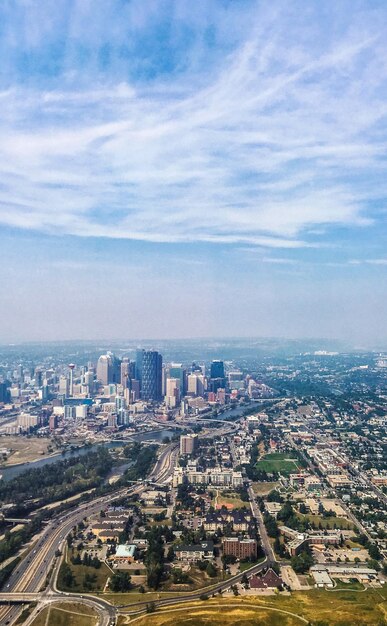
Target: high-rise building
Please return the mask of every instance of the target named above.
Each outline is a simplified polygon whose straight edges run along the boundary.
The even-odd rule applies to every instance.
[[[43,376],[43,371],[40,369],[36,368],[35,371],[34,375],[35,381],[37,387],[41,387],[42,386]]]
[[[51,414],[49,420],[49,428],[51,431],[56,429],[58,425],[58,416],[54,414]]]
[[[87,395],[91,395],[93,393],[94,389],[94,373],[95,372],[87,370],[89,371],[86,371],[83,377],[83,385],[87,394]]]
[[[160,400],[162,395],[162,356],[156,351],[138,350],[136,356],[136,378],[140,381],[141,398],[144,400]]]
[[[119,384],[121,380],[121,362],[115,355],[110,352],[99,357],[97,365],[97,380],[104,385],[107,385],[111,383]]]
[[[69,395],[69,381],[67,377],[68,376],[62,375],[59,379],[59,394],[63,395],[66,397],[70,396]]]
[[[180,378],[167,378],[166,384],[166,388],[165,403],[168,408],[175,408],[179,405],[180,399]]]
[[[221,388],[225,388],[226,384],[224,368],[224,362],[219,360],[215,360],[211,362],[210,372],[210,376],[209,387],[211,392],[215,393]]]
[[[194,372],[196,373],[189,374],[187,378],[187,394],[193,396],[199,396],[203,397],[206,390],[206,384],[207,382],[204,376],[198,372]]]
[[[120,376],[120,382],[123,388],[130,388],[130,384],[131,380],[135,378],[135,363],[127,358],[124,358],[121,363]]]
[[[10,400],[9,386],[6,382],[2,382],[1,384],[0,382],[0,403],[8,403]]]
[[[181,397],[185,395],[186,391],[186,370],[182,364],[172,363],[167,369],[167,378],[172,379],[179,379],[179,388]]]
[[[187,435],[181,435],[180,440],[180,454],[184,455],[188,455],[193,453],[195,449],[197,444],[198,438],[197,434],[189,434]]]
[[[224,366],[224,362],[220,360],[213,360],[211,364],[210,371],[210,377],[213,378],[225,378]]]
[[[228,382],[230,390],[235,389],[243,389],[245,385],[245,383],[243,374],[240,370],[236,370],[234,371],[230,371],[228,374]]]

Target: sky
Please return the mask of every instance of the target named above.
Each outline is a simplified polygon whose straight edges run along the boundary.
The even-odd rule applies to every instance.
[[[359,347],[387,347],[387,247],[386,243],[387,151],[387,4],[382,0],[293,1],[199,0],[3,0],[0,5],[0,257],[2,272],[0,292],[0,342],[67,339],[259,336],[339,338]]]

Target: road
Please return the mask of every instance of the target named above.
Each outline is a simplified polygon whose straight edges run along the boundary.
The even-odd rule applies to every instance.
[[[163,449],[153,469],[146,480],[132,486],[119,489],[114,493],[97,498],[76,508],[60,515],[49,523],[34,544],[29,553],[17,567],[8,580],[2,594],[3,601],[6,597],[5,591],[11,600],[13,593],[36,593],[45,586],[48,573],[52,572],[46,590],[41,594],[39,606],[33,611],[33,617],[46,605],[55,601],[82,602],[94,607],[98,613],[100,626],[116,623],[117,608],[95,596],[63,593],[58,590],[56,584],[61,558],[54,555],[62,549],[69,531],[84,518],[96,513],[103,507],[126,494],[140,493],[146,489],[146,483],[168,484],[171,479],[178,453],[178,444],[172,443]],[[208,594],[214,594],[240,582],[244,574],[250,575],[260,571],[271,564],[275,559],[251,485],[249,491],[253,512],[256,517],[266,557],[264,561],[251,567],[250,569],[212,587]],[[0,608],[0,625],[12,624],[20,615],[20,606],[14,605]],[[203,590],[170,599],[161,599],[155,603],[159,606],[163,606],[200,598],[207,591]],[[137,612],[145,607],[146,602],[140,602],[126,613]],[[32,623],[32,617],[28,619],[27,624]]]
[[[255,495],[250,481],[247,489],[250,501],[252,513],[256,520],[259,533],[261,540],[261,544],[267,559],[267,566],[276,561],[276,560],[266,529],[261,512],[257,504]],[[234,466],[238,465],[238,458],[233,441],[230,437],[229,444]]]
[[[276,560],[270,541],[269,537],[267,533],[262,514],[257,504],[254,492],[250,483],[248,488],[248,492],[250,499],[250,503],[254,517],[256,518],[258,528],[261,540],[262,547],[266,556],[269,565],[275,562]]]
[[[56,552],[62,548],[67,536],[74,526],[87,517],[98,512],[103,507],[127,494],[139,493],[145,489],[144,483],[134,484],[131,488],[125,487],[112,494],[102,496],[78,506],[75,510],[71,510],[50,521],[33,545],[30,551],[14,571],[8,580],[3,591],[8,593],[37,592],[44,586],[48,574],[55,562],[54,573],[59,571],[60,559],[55,556]],[[173,471],[177,450],[177,444],[171,444],[163,450],[147,480],[162,483],[168,481]],[[21,613],[20,606],[14,605],[7,607],[0,607],[0,626],[13,623]],[[105,612],[109,612],[109,620],[115,616],[115,609],[103,601],[95,599],[99,611],[103,605]],[[50,585],[43,598],[53,593],[59,599],[68,595],[61,593]],[[55,575],[51,580],[56,580]],[[73,595],[79,600],[79,596]]]

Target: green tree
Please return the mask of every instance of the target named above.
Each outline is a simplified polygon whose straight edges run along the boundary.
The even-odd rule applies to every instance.
[[[115,572],[111,577],[109,583],[109,587],[112,592],[116,593],[129,591],[131,587],[131,578],[127,572]]]

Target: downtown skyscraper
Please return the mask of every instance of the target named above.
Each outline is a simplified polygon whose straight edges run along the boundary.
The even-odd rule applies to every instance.
[[[136,356],[136,378],[140,381],[141,397],[144,400],[160,400],[162,396],[162,356],[156,351],[138,350]]]

